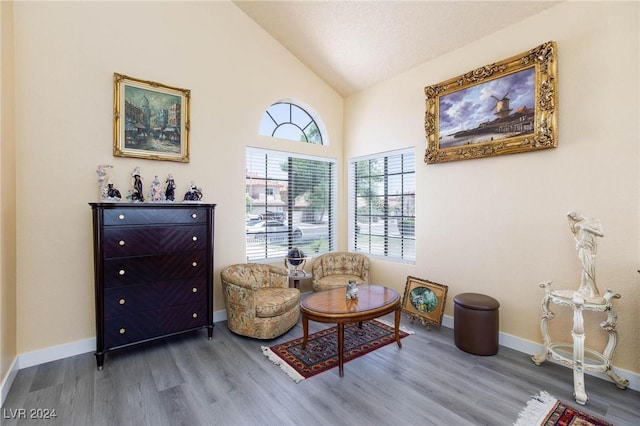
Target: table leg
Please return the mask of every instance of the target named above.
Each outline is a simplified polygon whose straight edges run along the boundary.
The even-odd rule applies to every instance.
[[[402,347],[402,343],[401,343],[399,330],[401,315],[401,307],[399,306],[397,310],[396,308],[395,315],[395,337],[397,344],[400,348]]]
[[[306,346],[308,339],[308,318],[303,312],[302,316],[302,320],[301,318],[303,329],[303,340],[301,348],[304,350]]]
[[[339,366],[339,376],[342,377],[344,376],[344,323],[338,323],[338,344]]]
[[[572,335],[573,339],[573,365],[574,387],[574,396],[577,403],[581,405],[585,405],[588,399],[585,389],[584,376],[584,341],[585,337],[584,333],[583,310],[583,300],[580,298],[574,295],[573,301],[575,305],[573,308],[574,310]]]

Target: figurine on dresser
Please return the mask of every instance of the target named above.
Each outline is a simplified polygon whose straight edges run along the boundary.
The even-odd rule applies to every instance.
[[[128,198],[133,202],[144,202],[143,188],[142,184],[140,168],[136,167],[132,172],[133,182],[133,188],[129,192]]]
[[[192,181],[188,191],[186,192],[184,197],[184,201],[201,201],[202,197],[202,192],[201,188],[197,187],[195,183]]]
[[[170,173],[168,176],[166,181],[165,198],[168,201],[174,201],[175,199],[175,193],[176,185],[172,174]]]
[[[98,175],[98,186],[100,198],[102,200],[106,200],[108,197],[108,190],[106,186],[105,187],[105,182],[110,182],[108,174],[108,169],[113,168],[112,165],[105,164],[101,164],[97,166],[96,172]]]
[[[153,202],[161,202],[165,200],[165,195],[162,190],[161,183],[156,174],[153,181],[152,180],[151,188],[148,194],[149,199]]]

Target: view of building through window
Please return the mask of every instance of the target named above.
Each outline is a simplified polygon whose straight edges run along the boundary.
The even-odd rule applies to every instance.
[[[335,227],[334,222],[335,214],[334,205],[336,179],[335,172],[335,161],[331,159],[305,156],[277,151],[247,148],[246,163],[246,252],[248,261],[252,261],[277,258],[284,258],[291,248],[299,247],[307,256],[334,250]]]
[[[353,251],[400,260],[415,262],[415,155],[411,149],[351,160],[349,165],[350,173],[350,216],[352,235],[350,247]]]

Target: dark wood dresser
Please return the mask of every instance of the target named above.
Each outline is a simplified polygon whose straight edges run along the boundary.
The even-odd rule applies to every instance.
[[[96,358],[98,369],[103,369],[105,352],[144,342],[206,327],[211,340],[213,333],[213,306],[214,220],[215,204],[187,203],[167,204],[121,203],[89,203],[93,213],[96,322]]]

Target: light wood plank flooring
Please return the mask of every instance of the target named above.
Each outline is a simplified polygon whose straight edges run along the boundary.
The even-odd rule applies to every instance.
[[[302,336],[300,323],[282,337],[269,341],[261,341],[237,336],[229,332],[225,322],[215,324],[213,341],[207,340],[205,330],[106,354],[104,371],[97,371],[93,354],[89,353],[20,370],[2,409],[0,420],[3,426],[24,425],[297,425],[511,425],[532,395],[544,390],[577,407],[572,397],[572,373],[570,369],[550,363],[535,367],[529,355],[501,347],[497,356],[483,357],[466,354],[455,347],[451,328],[433,328],[429,331],[403,317],[402,324],[416,333],[403,339],[403,349],[392,344],[345,364],[345,377],[339,378],[337,368],[296,384],[261,353],[260,348]],[[619,426],[640,424],[640,393],[630,390],[620,390],[612,383],[586,375],[586,388],[589,400],[583,409]],[[51,420],[29,419],[30,409],[54,409],[57,417]],[[310,322],[311,333],[331,325]],[[26,419],[11,418],[25,412]]]

